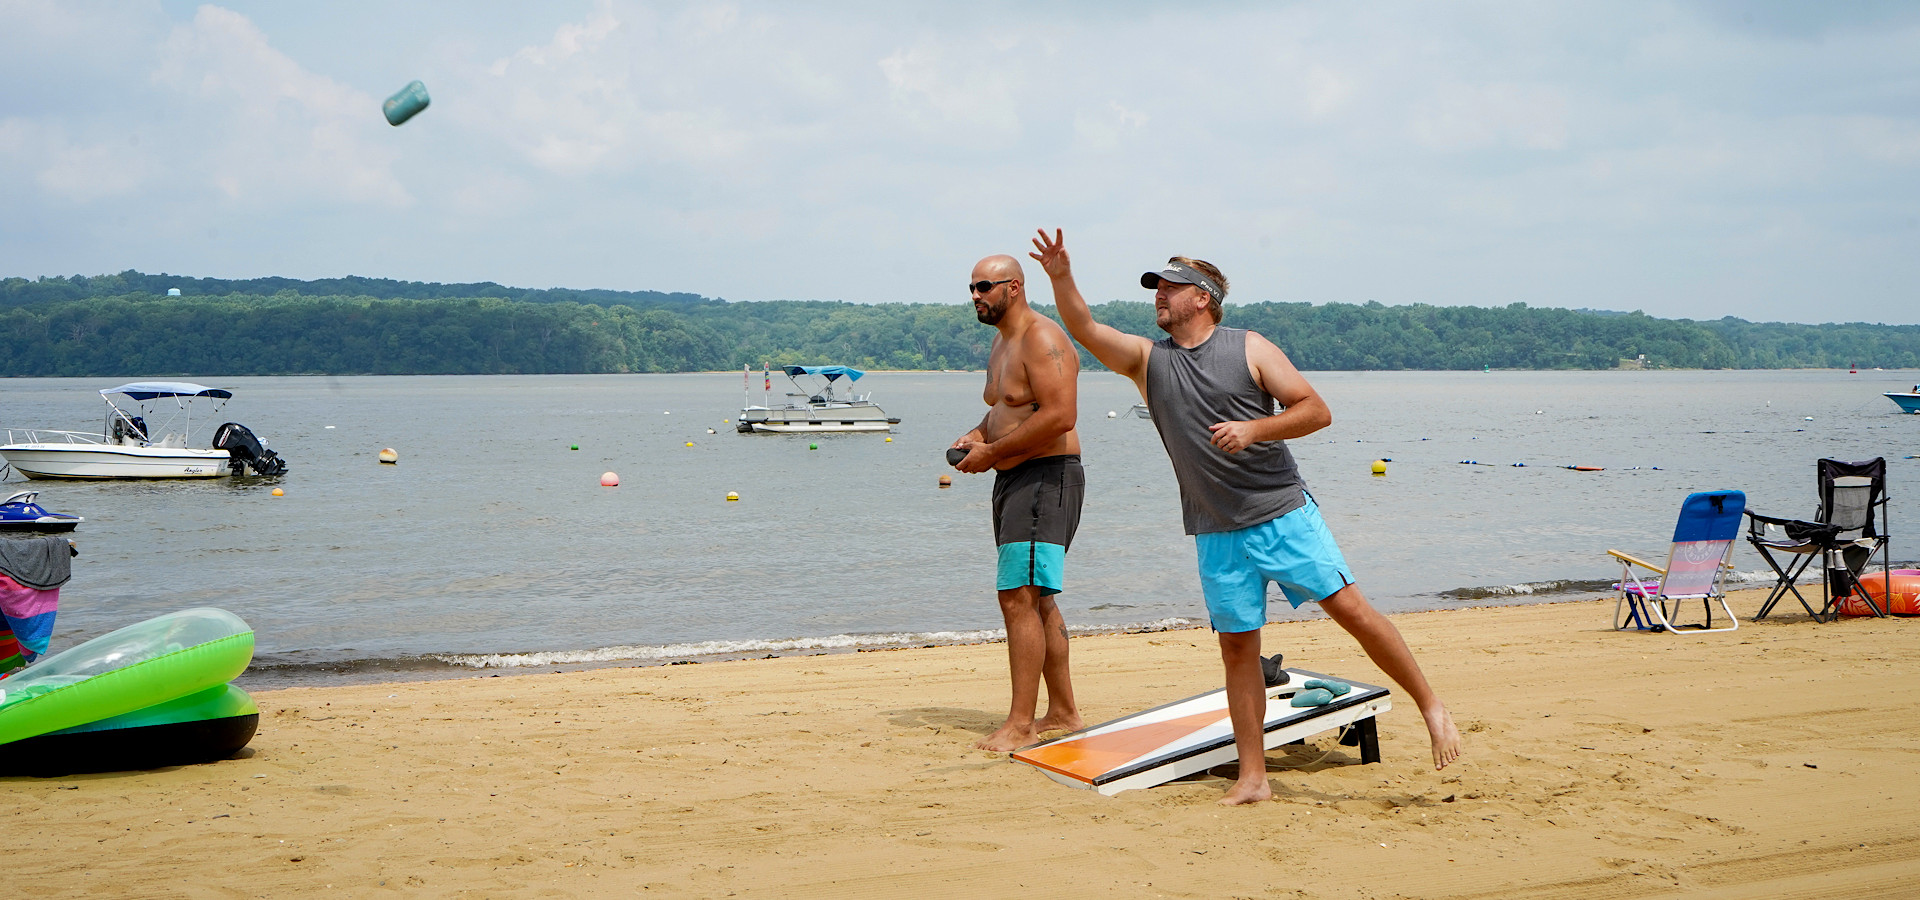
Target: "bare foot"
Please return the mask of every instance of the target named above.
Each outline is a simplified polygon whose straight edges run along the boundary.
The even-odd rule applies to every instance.
[[[1436,771],[1442,769],[1458,758],[1462,749],[1462,741],[1458,731],[1444,706],[1438,704],[1433,712],[1423,714],[1430,736]]]
[[[1037,727],[1032,724],[1022,726],[1012,722],[1007,722],[994,732],[974,745],[978,749],[999,752],[1006,752],[1014,750],[1033,742]]]
[[[1227,794],[1218,801],[1218,805],[1227,806],[1248,805],[1272,799],[1272,791],[1264,770],[1253,780],[1244,779],[1237,780]]]
[[[1034,723],[1033,733],[1037,735],[1052,731],[1062,731],[1073,732],[1081,730],[1084,726],[1084,722],[1077,712],[1069,712],[1061,713],[1050,713]]]

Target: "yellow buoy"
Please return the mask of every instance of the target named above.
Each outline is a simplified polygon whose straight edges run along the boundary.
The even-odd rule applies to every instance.
[[[1380,476],[1384,476],[1387,472],[1387,461],[1378,459],[1372,462],[1371,470],[1373,475]]]
[[[946,488],[951,486],[951,477],[946,475],[941,475],[939,478],[939,488]]]
[[[380,463],[387,464],[397,464],[397,452],[391,448],[384,448],[378,452],[378,459]]]
[[[726,501],[739,501],[739,496],[737,492],[729,492],[726,497]]]
[[[686,442],[685,446],[688,447],[692,447],[694,446],[693,442],[688,441],[690,442]]]
[[[275,487],[271,492],[272,496],[284,496],[284,491],[280,488]]]
[[[885,442],[891,442],[894,440],[890,437],[886,437],[888,438],[885,438]]]

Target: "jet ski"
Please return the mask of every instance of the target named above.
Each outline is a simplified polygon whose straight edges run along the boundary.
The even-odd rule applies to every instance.
[[[20,491],[0,502],[0,532],[64,532],[74,530],[75,526],[83,521],[83,517],[47,511],[37,503],[38,491]]]

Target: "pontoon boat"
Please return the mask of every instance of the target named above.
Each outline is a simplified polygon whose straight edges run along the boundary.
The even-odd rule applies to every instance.
[[[772,406],[770,400],[770,378],[768,382],[768,396],[761,406],[747,405],[742,409],[737,428],[739,433],[870,432],[886,432],[901,421],[897,418],[889,418],[881,408],[870,401],[870,394],[851,393],[850,384],[864,375],[863,371],[840,365],[812,366],[788,365],[782,371],[799,391],[788,393],[789,402],[782,406]],[[803,376],[822,379],[817,389],[809,391],[797,380]],[[847,380],[845,397],[835,395],[836,382],[843,377]]]

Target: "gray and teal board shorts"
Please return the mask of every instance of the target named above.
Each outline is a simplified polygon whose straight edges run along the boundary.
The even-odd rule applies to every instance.
[[[1085,487],[1084,471],[1078,455],[1061,455],[1031,459],[1010,469],[997,471],[992,497],[993,522],[998,552],[996,590],[1011,590],[1030,585],[1038,586],[1042,595],[1058,594],[1063,588],[1064,556],[1079,525]]]

